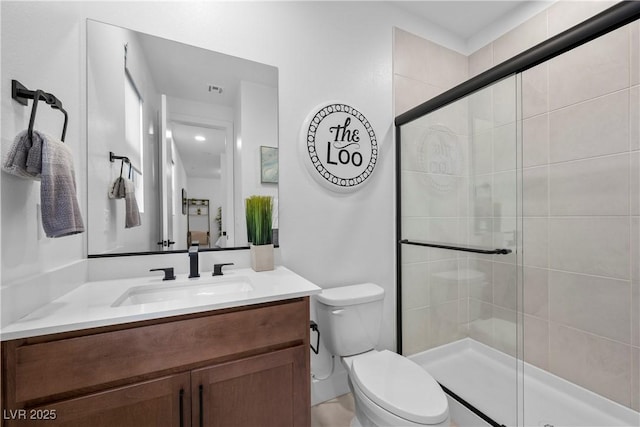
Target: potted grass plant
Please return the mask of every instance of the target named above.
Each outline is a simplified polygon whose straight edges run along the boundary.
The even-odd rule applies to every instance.
[[[256,271],[265,271],[274,269],[274,247],[272,241],[272,225],[273,199],[269,196],[259,196],[255,195],[245,199],[245,206],[248,240],[250,244],[251,266]]]

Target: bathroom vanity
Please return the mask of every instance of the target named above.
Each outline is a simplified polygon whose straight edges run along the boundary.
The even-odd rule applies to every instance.
[[[189,426],[308,426],[310,421],[309,296],[320,289],[280,266],[274,272],[242,275],[257,292],[243,291],[242,296],[200,297],[200,305],[191,307],[191,313],[163,316],[187,303],[179,301],[133,304],[123,307],[107,306],[123,315],[114,324],[11,339],[2,342],[3,394],[3,426],[44,425],[124,427]],[[6,328],[8,336],[28,334],[19,332],[20,323],[31,326],[31,331],[43,330],[48,317],[49,328],[72,329],[63,325],[51,326],[52,320],[64,318],[65,307],[57,310],[55,305],[67,307],[75,301],[82,306],[83,295],[92,290],[78,289],[10,328]],[[104,301],[122,301],[119,289]],[[156,308],[154,319],[121,322],[125,319],[148,317]],[[101,306],[98,298],[95,317],[109,310]],[[282,284],[272,286],[273,295],[268,297],[269,282]],[[229,282],[212,282],[217,286],[228,286]],[[104,283],[83,285],[105,288]],[[101,323],[89,315],[88,323]]]

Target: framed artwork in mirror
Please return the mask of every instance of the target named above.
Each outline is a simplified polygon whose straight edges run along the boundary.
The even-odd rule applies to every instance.
[[[274,147],[264,146],[260,146],[261,162],[261,183],[278,183],[279,174],[278,165],[278,148]]]
[[[182,188],[182,214],[186,216],[188,208],[187,204],[188,202],[186,189]]]

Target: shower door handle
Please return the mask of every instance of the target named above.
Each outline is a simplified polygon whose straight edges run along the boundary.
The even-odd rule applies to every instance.
[[[486,254],[508,255],[513,251],[510,249],[503,248],[493,249],[489,249],[469,247],[457,246],[440,243],[432,242],[423,242],[411,241],[407,239],[403,239],[398,242],[401,244],[406,244],[427,247],[435,248],[458,251],[475,253]]]

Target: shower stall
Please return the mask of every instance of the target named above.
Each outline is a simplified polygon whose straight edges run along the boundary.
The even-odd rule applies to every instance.
[[[519,55],[401,115],[396,118],[397,166],[397,301],[398,351],[426,368],[456,403],[464,406],[489,426],[640,426],[640,138],[640,30],[638,2],[621,2],[591,19]]]

